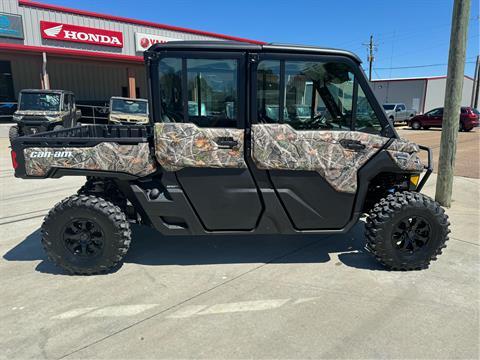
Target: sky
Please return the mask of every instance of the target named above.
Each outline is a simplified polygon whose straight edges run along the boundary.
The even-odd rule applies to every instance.
[[[237,0],[169,0],[36,0],[41,2],[114,15],[230,35],[269,42],[302,44],[346,49],[354,52],[362,58],[364,68],[368,69],[366,44],[372,34],[377,47],[372,78],[384,78],[447,75],[447,65],[453,0],[290,0]],[[468,35],[465,74],[473,77],[476,57],[479,53],[479,0],[472,0]]]

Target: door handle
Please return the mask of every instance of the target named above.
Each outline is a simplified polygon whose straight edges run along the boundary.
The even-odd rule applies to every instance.
[[[238,146],[238,141],[233,139],[233,137],[219,137],[215,139],[215,141],[219,147],[219,148],[226,149],[231,149]]]
[[[348,149],[358,151],[362,150],[366,148],[365,144],[361,143],[359,140],[343,139],[340,141],[341,146]]]

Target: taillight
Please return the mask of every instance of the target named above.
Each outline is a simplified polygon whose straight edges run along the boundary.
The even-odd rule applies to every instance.
[[[16,152],[13,150],[11,150],[11,156],[13,168],[16,170],[18,166],[17,157]]]
[[[475,113],[471,112],[473,113],[469,113],[468,116],[470,119],[478,119],[478,117]]]

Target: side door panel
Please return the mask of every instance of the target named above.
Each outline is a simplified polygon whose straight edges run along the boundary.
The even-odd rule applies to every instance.
[[[244,130],[231,128],[201,128],[192,123],[157,123],[155,126],[155,151],[157,160],[163,168],[169,171],[174,171],[189,167],[202,168],[246,168],[246,164],[244,158]]]
[[[183,109],[183,120],[178,118],[171,122],[157,119],[154,129],[154,138],[156,159],[163,169],[174,174],[176,180],[206,231],[253,230],[258,222],[263,209],[256,185],[246,164],[244,150],[245,146],[244,135],[244,109],[245,99],[244,60],[245,54],[212,54],[198,52],[194,54],[180,54],[168,53],[165,57],[182,58],[182,97],[178,91],[171,99],[181,97]],[[234,91],[224,95],[222,87],[211,87],[206,83],[212,79],[218,83],[227,79],[235,84]],[[229,61],[236,60],[237,70],[234,81],[228,68],[222,67],[221,60]],[[173,78],[166,66],[167,83]],[[190,109],[192,103],[199,108],[198,113]],[[223,121],[222,116],[237,119],[232,121]],[[221,75],[212,75],[208,66]],[[215,103],[225,111],[213,108]]]
[[[265,172],[293,227],[298,230],[342,230],[352,218],[357,194],[359,169],[374,157],[389,141],[389,131],[381,132],[390,126],[382,109],[377,102],[370,103],[369,99],[375,98],[366,80],[356,64],[343,57],[318,55],[276,54],[260,54],[252,72],[253,96],[250,155],[254,166]]]
[[[244,129],[214,128],[202,128],[190,123],[156,123],[155,128],[155,152],[158,163],[166,170],[176,172],[177,179],[196,211],[202,223],[207,230],[249,230],[254,228],[260,215],[262,208],[255,184],[247,168],[244,157]]]
[[[257,167],[269,171],[270,178],[290,217],[296,228],[301,229],[313,229],[317,228],[328,229],[342,228],[349,220],[354,202],[357,185],[357,171],[384,146],[389,139],[380,136],[352,131],[304,131],[296,130],[287,124],[253,124],[252,129],[252,158]],[[354,150],[346,148],[342,145],[351,141],[359,142],[365,147],[360,150]]]

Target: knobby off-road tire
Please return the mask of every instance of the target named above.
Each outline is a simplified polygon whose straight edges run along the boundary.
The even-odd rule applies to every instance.
[[[127,213],[127,199],[116,186],[112,186],[112,183],[107,180],[101,180],[94,178],[87,178],[85,184],[81,186],[77,192],[78,195],[92,195],[101,197],[106,200],[118,206],[123,212]],[[95,184],[98,182],[103,183],[103,189],[97,190]]]
[[[50,260],[68,272],[74,274],[88,275],[106,272],[116,266],[123,258],[127,252],[131,241],[131,230],[125,215],[119,207],[102,198],[91,195],[73,195],[60,202],[48,213],[42,225],[42,244]]]
[[[9,138],[10,142],[14,139],[20,136],[20,131],[18,126],[16,125],[9,127]]]
[[[448,217],[441,206],[431,198],[420,193],[412,192],[398,192],[381,199],[368,214],[366,228],[367,249],[374,255],[376,259],[386,267],[393,270],[416,270],[428,268],[431,261],[436,260],[437,256],[441,254],[450,233]]]

